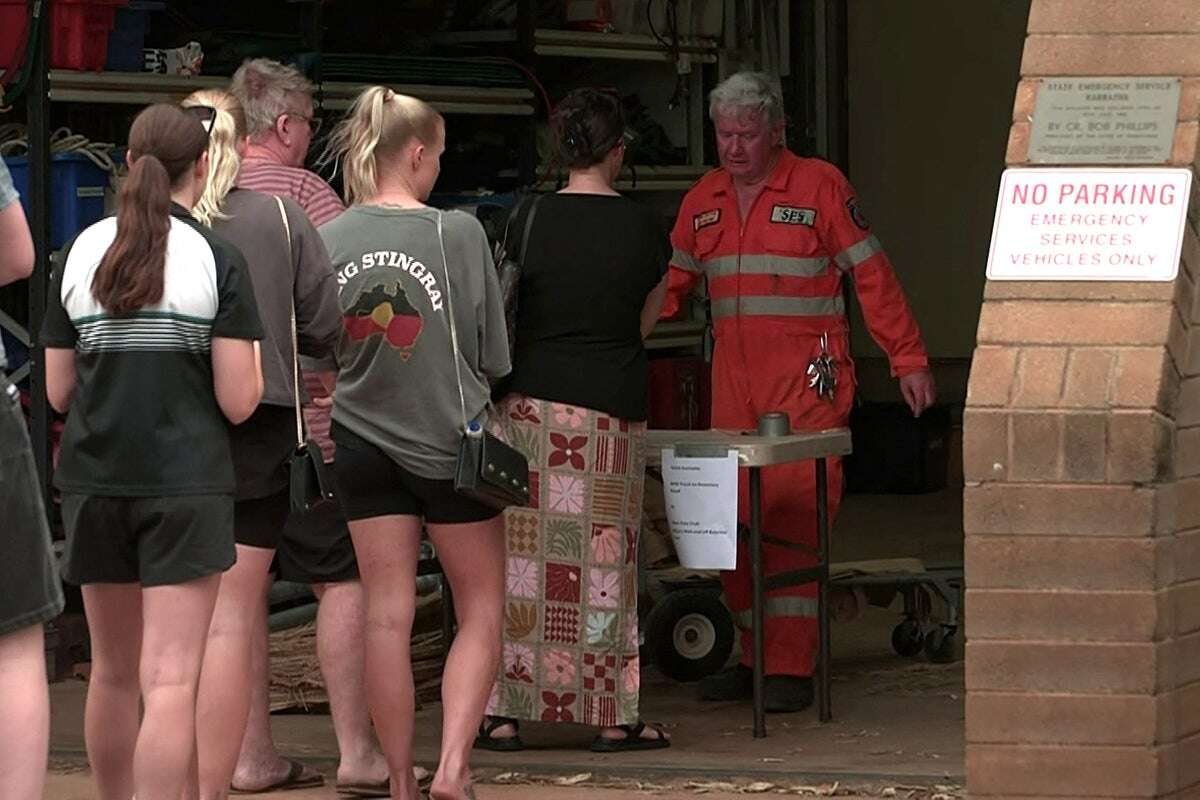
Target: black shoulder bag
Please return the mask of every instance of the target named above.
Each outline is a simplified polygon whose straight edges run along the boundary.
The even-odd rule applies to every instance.
[[[534,217],[542,195],[535,195],[532,199],[518,207],[506,224],[503,239],[497,251],[495,260],[501,295],[504,306],[509,348],[510,362],[515,355],[515,339],[518,308],[519,285]],[[519,210],[528,205],[518,251],[514,254],[509,252],[509,234],[514,220],[519,216]]]
[[[300,398],[300,378],[298,358],[298,336],[293,292],[290,320],[291,339],[293,354],[294,395],[296,432],[296,447],[289,458],[290,507],[294,513],[303,513],[335,500],[332,480],[325,465],[320,447],[314,442],[304,438],[302,410]],[[291,233],[284,206],[280,198],[276,197],[276,202],[282,219],[291,262]]]
[[[459,346],[452,297],[451,284],[444,241],[442,213],[438,211],[437,228],[445,279],[446,311],[448,318],[461,409],[462,433],[454,479],[455,490],[463,496],[497,509],[528,505],[530,492],[528,461],[523,454],[487,431],[477,422],[468,419],[466,408],[461,366],[462,358]]]

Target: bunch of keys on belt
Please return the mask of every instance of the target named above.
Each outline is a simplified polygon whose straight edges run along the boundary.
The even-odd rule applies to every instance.
[[[837,383],[836,370],[836,363],[828,351],[828,333],[823,333],[820,339],[821,353],[810,361],[806,373],[809,378],[809,388],[815,389],[818,397],[832,402]]]

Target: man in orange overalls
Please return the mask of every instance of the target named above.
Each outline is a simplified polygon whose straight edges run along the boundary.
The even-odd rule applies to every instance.
[[[843,276],[851,276],[871,334],[886,352],[905,401],[916,416],[935,403],[936,391],[919,331],[892,266],[859,207],[853,188],[839,169],[822,160],[797,157],[784,146],[782,99],[768,75],[738,72],[712,91],[710,106],[721,167],[704,176],[685,196],[671,237],[674,250],[663,317],[672,317],[700,278],[706,278],[714,323],[713,428],[751,429],[763,412],[786,411],[794,431],[847,426],[855,385],[842,292]],[[813,703],[812,675],[818,642],[815,584],[768,592],[765,603],[765,709],[770,712],[800,711]],[[815,471],[811,461],[765,469],[762,476],[763,535],[816,547]],[[736,571],[722,574],[726,598],[742,631],[742,664],[701,681],[701,696],[712,701],[749,698],[752,690],[751,581],[748,555],[742,544]],[[763,555],[765,575],[811,566],[815,558],[802,552],[765,543]],[[842,490],[841,462],[829,460],[829,518],[835,517]],[[748,520],[748,489],[743,474],[739,502],[741,519]]]

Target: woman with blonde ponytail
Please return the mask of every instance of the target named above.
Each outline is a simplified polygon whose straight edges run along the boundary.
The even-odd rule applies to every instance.
[[[195,793],[190,776],[196,741],[196,697],[209,626],[222,573],[234,563],[234,473],[226,424],[246,421],[259,403],[263,387],[258,340],[264,336],[245,263],[234,247],[199,224],[189,213],[202,193],[208,169],[208,134],[204,121],[171,105],[153,105],[139,114],[129,133],[130,175],[121,188],[118,214],[84,229],[66,249],[61,267],[55,271],[41,338],[46,347],[47,390],[52,406],[68,415],[55,482],[61,493],[66,542],[64,578],[81,586],[91,641],[92,665],[85,716],[85,741],[100,800],[175,798]]]
[[[201,800],[222,800],[230,790],[251,701],[251,650],[256,636],[265,636],[270,568],[290,513],[287,461],[296,443],[297,392],[291,331],[293,308],[300,355],[324,358],[331,351],[340,328],[333,271],[323,243],[304,212],[293,202],[237,187],[241,146],[245,139],[245,115],[237,98],[226,90],[211,89],[195,92],[182,103],[187,112],[209,119],[208,161],[210,166],[201,195],[191,213],[238,248],[246,259],[265,333],[262,343],[264,390],[262,401],[249,419],[231,429],[230,437],[235,475],[234,535],[238,561],[222,578],[209,635],[199,694],[198,744]],[[288,788],[322,784],[320,774],[293,761],[286,783]]]
[[[452,480],[464,418],[485,425],[489,407],[489,381],[507,374],[509,363],[503,306],[486,236],[476,218],[459,212],[442,213],[425,205],[438,176],[446,139],[444,119],[426,103],[379,86],[364,90],[334,134],[326,157],[341,166],[350,209],[320,229],[338,274],[339,302],[345,328],[337,348],[338,375],[332,415],[332,437],[338,448],[335,468],[367,598],[366,680],[369,705],[390,770],[393,799],[417,800],[417,786],[412,777],[413,686],[408,645],[415,604],[415,568],[423,528],[428,531],[453,592],[459,628],[446,662],[442,685],[443,723],[440,761],[430,791],[434,800],[473,798],[469,756],[499,658],[504,585],[504,529],[498,511],[456,494]]]

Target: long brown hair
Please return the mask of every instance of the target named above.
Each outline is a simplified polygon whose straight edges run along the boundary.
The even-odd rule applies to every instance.
[[[119,193],[116,236],[101,260],[92,282],[93,297],[113,316],[123,316],[161,300],[164,288],[164,270],[170,222],[171,187],[196,163],[207,147],[207,134],[199,119],[174,105],[158,104],[144,109],[133,122],[129,136],[131,167]]]

